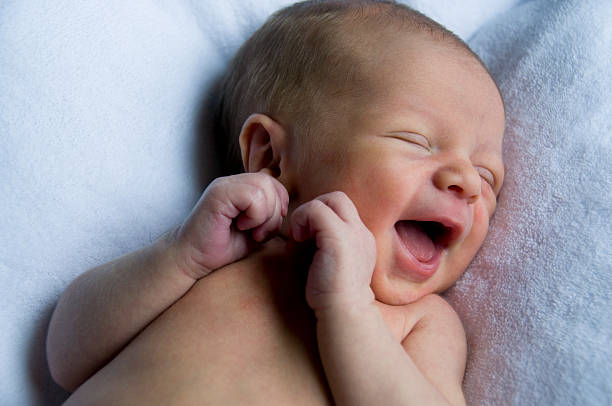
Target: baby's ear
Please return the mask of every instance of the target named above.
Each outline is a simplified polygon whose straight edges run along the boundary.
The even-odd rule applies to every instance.
[[[281,174],[280,163],[285,152],[287,133],[285,129],[282,125],[266,115],[257,113],[249,116],[244,123],[239,137],[239,141],[243,164],[246,172],[258,172],[263,170],[278,178]]]

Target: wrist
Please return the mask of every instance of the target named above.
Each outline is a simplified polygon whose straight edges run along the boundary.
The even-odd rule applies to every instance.
[[[173,273],[194,283],[201,277],[210,272],[202,271],[201,267],[196,267],[186,249],[181,242],[179,238],[179,227],[176,227],[164,234],[155,244],[155,250],[159,256],[163,257],[163,261],[168,264],[167,266]]]
[[[315,295],[310,295],[308,302],[312,309],[313,309],[318,320],[325,320],[358,316],[358,315],[366,313],[371,309],[377,309],[375,302],[375,296],[369,285],[363,289],[349,292]]]

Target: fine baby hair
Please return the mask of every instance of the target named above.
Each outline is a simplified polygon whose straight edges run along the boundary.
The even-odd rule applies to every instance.
[[[231,62],[219,85],[216,112],[220,136],[229,139],[226,167],[230,173],[242,172],[238,139],[243,124],[250,114],[256,112],[266,114],[279,122],[289,126],[293,135],[312,137],[316,134],[324,135],[325,124],[334,119],[330,114],[329,103],[337,105],[359,97],[371,90],[371,79],[366,75],[377,68],[378,55],[385,47],[385,38],[400,31],[442,42],[454,48],[464,50],[476,59],[484,67],[480,60],[460,38],[433,20],[405,5],[386,0],[311,0],[297,3],[276,12],[243,44]]]

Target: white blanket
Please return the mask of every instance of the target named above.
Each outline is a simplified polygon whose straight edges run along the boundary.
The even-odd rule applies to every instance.
[[[45,361],[44,344],[47,324],[54,304],[67,284],[85,269],[144,245],[186,216],[216,166],[210,148],[197,140],[206,90],[240,43],[273,11],[291,1],[138,0],[44,1],[4,0],[0,5],[0,292],[5,302],[0,308],[0,405],[59,404],[67,395],[51,381]],[[612,374],[611,191],[611,100],[612,4],[607,0],[593,1],[441,0],[408,2],[470,40],[492,70],[506,99],[508,122],[505,144],[507,180],[487,243],[466,275],[448,295],[466,324],[470,350],[465,386],[469,404],[612,404]]]
[[[505,97],[508,121],[504,147],[507,177],[488,240],[465,276],[448,295],[460,313],[468,333],[469,357],[465,386],[469,403],[493,405],[612,405],[612,36],[612,1],[553,1],[527,2],[502,15],[481,29],[470,42],[490,67]]]

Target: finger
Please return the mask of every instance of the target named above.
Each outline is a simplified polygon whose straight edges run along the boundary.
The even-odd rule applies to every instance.
[[[254,200],[261,199],[259,188],[254,185],[246,183],[242,183],[239,187],[234,186],[236,183],[226,180],[217,184],[212,187],[207,200],[211,210],[232,219],[236,218],[239,214],[249,208]]]
[[[208,195],[207,203],[213,212],[216,212],[235,222],[236,227],[242,231],[250,229],[255,229],[266,224],[256,235],[268,233],[275,228],[276,223],[282,223],[282,219],[276,219],[277,215],[281,217],[286,214],[289,200],[287,191],[281,183],[271,176],[264,173],[251,173],[236,175],[214,181],[211,185]],[[275,219],[271,223],[267,224],[271,219]],[[258,235],[258,239],[263,238]]]
[[[360,219],[357,209],[351,199],[342,191],[335,191],[317,197],[317,199],[321,201],[331,208],[340,218],[346,222],[352,223]]]
[[[277,223],[282,222],[279,219],[283,210],[283,201],[280,199],[286,199],[288,205],[288,194],[284,198],[281,192],[285,189],[278,181],[270,176],[262,174],[257,174],[260,175],[249,179],[254,183],[255,191],[250,205],[246,207],[237,219],[236,224],[239,230],[254,229],[254,238],[258,241],[262,240],[270,232],[275,228]]]
[[[268,217],[264,223],[256,227],[253,231],[252,235],[255,240],[259,242],[263,241],[280,230],[280,226],[282,223],[283,218],[281,214],[282,208],[282,204],[276,195],[274,202],[274,208],[273,212],[270,217]]]
[[[266,179],[270,181],[281,203],[281,207],[282,209],[281,213],[283,217],[286,216],[288,210],[289,196],[287,191],[284,185],[275,177],[270,169],[266,168],[262,168],[257,174],[263,174]]]
[[[262,233],[267,234],[279,231],[282,225],[283,219],[286,215],[288,211],[289,197],[287,190],[282,183],[272,176],[265,174],[268,172],[263,172],[265,181],[263,186],[266,190],[267,196],[274,204],[274,208],[272,214],[266,219],[265,223],[257,227],[262,229]],[[255,230],[256,234],[259,234],[260,230]]]
[[[314,238],[317,233],[326,230],[332,230],[341,226],[343,222],[331,208],[322,201],[317,198],[312,201],[305,203],[296,209],[293,213],[290,220],[290,227],[291,235],[296,241],[300,242],[309,239]]]
[[[244,188],[249,190],[244,190],[249,194],[248,198],[249,202],[247,206],[238,207],[241,212],[236,218],[236,227],[242,231],[254,228],[259,226],[265,222],[270,217],[273,212],[274,208],[273,209],[274,202],[269,200],[264,189],[249,185],[245,185]]]
[[[233,254],[232,259],[231,257],[232,262],[240,259],[246,256],[250,252],[252,252],[255,247],[257,243],[249,236],[242,232],[235,232],[233,237],[230,241],[231,246],[229,250]]]
[[[288,211],[289,197],[288,192],[284,185],[279,181],[273,177],[272,182],[277,194],[279,199],[281,211],[281,216],[284,217],[286,216]]]

